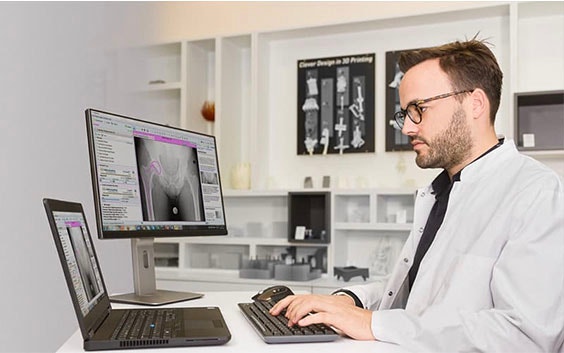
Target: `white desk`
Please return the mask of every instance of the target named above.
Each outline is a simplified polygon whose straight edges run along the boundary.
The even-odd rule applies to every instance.
[[[210,352],[240,352],[244,353],[265,352],[281,352],[304,353],[321,352],[328,353],[332,352],[339,353],[347,352],[402,353],[407,351],[397,346],[383,342],[365,341],[357,341],[344,337],[340,337],[336,341],[324,343],[284,344],[265,344],[238,308],[237,303],[250,301],[251,296],[256,293],[246,292],[209,292],[199,299],[174,304],[170,306],[219,306],[232,336],[231,340],[226,345],[216,346],[150,349],[135,350],[140,353],[151,352],[157,352],[170,353],[176,351],[185,350],[191,353]],[[58,353],[75,352],[83,352],[83,339],[78,329],[59,349]],[[111,304],[115,308],[126,308],[131,306],[120,304]],[[114,352],[123,352],[122,349]]]

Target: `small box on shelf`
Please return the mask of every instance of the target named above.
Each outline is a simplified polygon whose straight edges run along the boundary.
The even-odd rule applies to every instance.
[[[363,278],[364,282],[369,276],[369,268],[361,268],[354,266],[347,266],[343,267],[334,267],[334,274],[337,279],[342,278],[347,283],[351,278],[359,276]]]

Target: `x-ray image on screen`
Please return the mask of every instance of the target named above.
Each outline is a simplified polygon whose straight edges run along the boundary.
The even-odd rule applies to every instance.
[[[88,302],[89,302],[100,292],[100,288],[96,279],[91,259],[91,256],[86,245],[83,232],[81,227],[66,227],[70,238],[80,275]]]
[[[210,184],[217,185],[219,184],[218,175],[217,173],[211,172],[202,171],[201,174],[201,179],[203,184]]]
[[[144,221],[204,221],[203,201],[200,186],[200,179],[196,148],[179,143],[160,141],[135,136],[135,149],[137,156],[137,165],[139,178],[143,216]]]

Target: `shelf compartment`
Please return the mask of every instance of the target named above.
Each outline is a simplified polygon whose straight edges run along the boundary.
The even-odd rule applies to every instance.
[[[204,119],[201,114],[201,108],[206,101],[215,103],[216,95],[216,43],[215,39],[205,39],[207,40],[191,41],[187,43],[186,56],[186,70],[187,80],[185,96],[186,106],[186,114],[183,118],[183,123],[182,127],[199,132],[214,135],[213,123]]]
[[[240,163],[249,163],[253,138],[257,133],[255,124],[252,123],[252,103],[251,86],[252,82],[251,71],[251,35],[220,38],[218,42],[218,54],[221,58],[217,79],[220,84],[218,88],[220,104],[216,106],[217,123],[215,125],[215,132],[219,142],[218,150],[222,169],[226,178],[222,181],[226,188],[232,188],[235,183],[231,183],[231,175],[235,167]],[[254,163],[249,166],[254,167]]]
[[[331,197],[329,192],[290,192],[288,195],[288,241],[295,243],[330,243],[330,222]]]
[[[176,42],[153,45],[145,47],[131,48],[125,51],[121,58],[120,73],[127,81],[127,86],[136,90],[142,90],[150,88],[156,82],[162,82],[162,84],[178,83],[182,81],[182,73],[181,69],[182,55],[182,43]]]
[[[138,118],[176,127],[180,127],[180,119],[181,104],[180,100],[181,94],[181,89],[172,89],[168,90],[151,90],[139,91],[129,94],[125,98],[128,102],[128,107],[129,114]]]
[[[515,122],[516,120],[515,132],[518,148],[521,150],[531,151],[546,150],[564,150],[564,91],[551,91],[547,92],[515,93]]]
[[[335,252],[334,266],[340,267],[349,266],[354,266],[362,268],[369,268],[369,273],[370,277],[383,276],[387,276],[392,270],[408,235],[407,231],[400,236],[386,232],[382,232],[376,235],[369,236],[363,231],[341,231],[334,247],[340,250]]]
[[[238,237],[244,237],[277,238],[287,239],[288,225],[287,217],[288,211],[287,193],[282,194],[266,195],[263,197],[249,197],[247,193],[236,196],[224,196],[224,205],[229,234]]]
[[[562,65],[562,59],[564,55],[564,46],[561,41],[564,36],[564,2],[560,1],[551,2],[543,1],[531,1],[516,3],[517,14],[516,25],[516,49],[515,53],[516,61],[515,83],[514,90],[518,92],[558,90],[564,89],[564,65]],[[561,38],[553,43],[549,43],[549,38]]]
[[[241,267],[242,259],[248,259],[250,250],[248,245],[214,244],[185,244],[185,255],[183,267],[187,268],[206,268],[228,270],[237,270]]]
[[[322,273],[327,273],[328,265],[328,248],[325,246],[315,246],[311,244],[307,246],[289,244],[284,245],[286,246],[277,246],[257,245],[256,250],[256,255],[255,259],[271,259],[275,260],[286,261],[288,256],[295,260],[288,263],[303,264],[309,264],[314,269],[320,269]]]
[[[366,194],[367,195],[335,195],[334,202],[335,202],[334,209],[334,214],[335,222],[342,223],[358,223],[362,224],[370,222],[371,207],[370,206],[370,195]]]
[[[413,222],[414,207],[413,209],[414,201],[414,194],[378,194],[376,202],[377,202],[376,223],[396,224],[403,224]]]
[[[179,243],[154,243],[154,258],[155,266],[162,267],[178,268],[179,262]]]

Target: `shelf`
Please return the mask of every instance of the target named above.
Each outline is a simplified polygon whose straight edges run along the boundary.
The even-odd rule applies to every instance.
[[[335,230],[340,230],[371,231],[376,231],[409,232],[413,224],[409,223],[404,224],[392,223],[348,223],[345,222],[341,223],[336,223],[334,227]]]
[[[180,269],[165,267],[156,267],[156,272],[158,276],[158,279],[179,280],[179,279],[186,280],[208,280],[212,278],[216,281],[222,281],[238,279],[238,270],[216,269]]]
[[[150,81],[178,82],[182,82],[181,72],[182,50],[182,44],[178,42],[151,45],[144,47],[127,48],[121,57],[122,60],[119,74],[123,77],[122,82],[125,87],[139,88],[148,86]]]
[[[317,240],[309,240],[305,239],[307,240],[290,240],[287,244],[286,246],[305,247],[326,247],[330,245],[326,242]]]
[[[179,238],[155,239],[155,243],[162,244],[176,243],[181,244],[195,244],[218,245],[249,245],[272,246],[288,246],[287,238],[253,238],[247,237],[213,236],[215,237],[197,238]]]
[[[300,286],[307,286],[323,288],[332,288],[333,290],[347,286],[366,283],[380,282],[383,286],[389,277],[376,275],[371,276],[365,281],[359,277],[352,278],[347,282],[325,274],[320,278],[307,281],[280,281],[272,279],[254,279],[240,278],[237,270],[202,269],[190,270],[178,270],[167,268],[157,267],[156,272],[158,280],[187,281],[195,281],[227,283],[235,284],[244,283],[267,285],[271,284],[284,285],[291,287]]]
[[[170,90],[181,90],[184,83],[180,82],[166,82],[164,83],[148,84],[138,88],[134,90],[139,93],[145,92],[165,91]]]
[[[552,158],[556,159],[560,159],[564,158],[564,150],[554,150],[548,151],[550,150],[538,151],[530,151],[525,149],[521,149],[520,152],[527,155],[532,156],[530,157],[541,158],[552,159]]]
[[[223,189],[223,196],[228,198],[243,197],[287,197],[289,191],[285,190],[247,190],[227,189]]]

